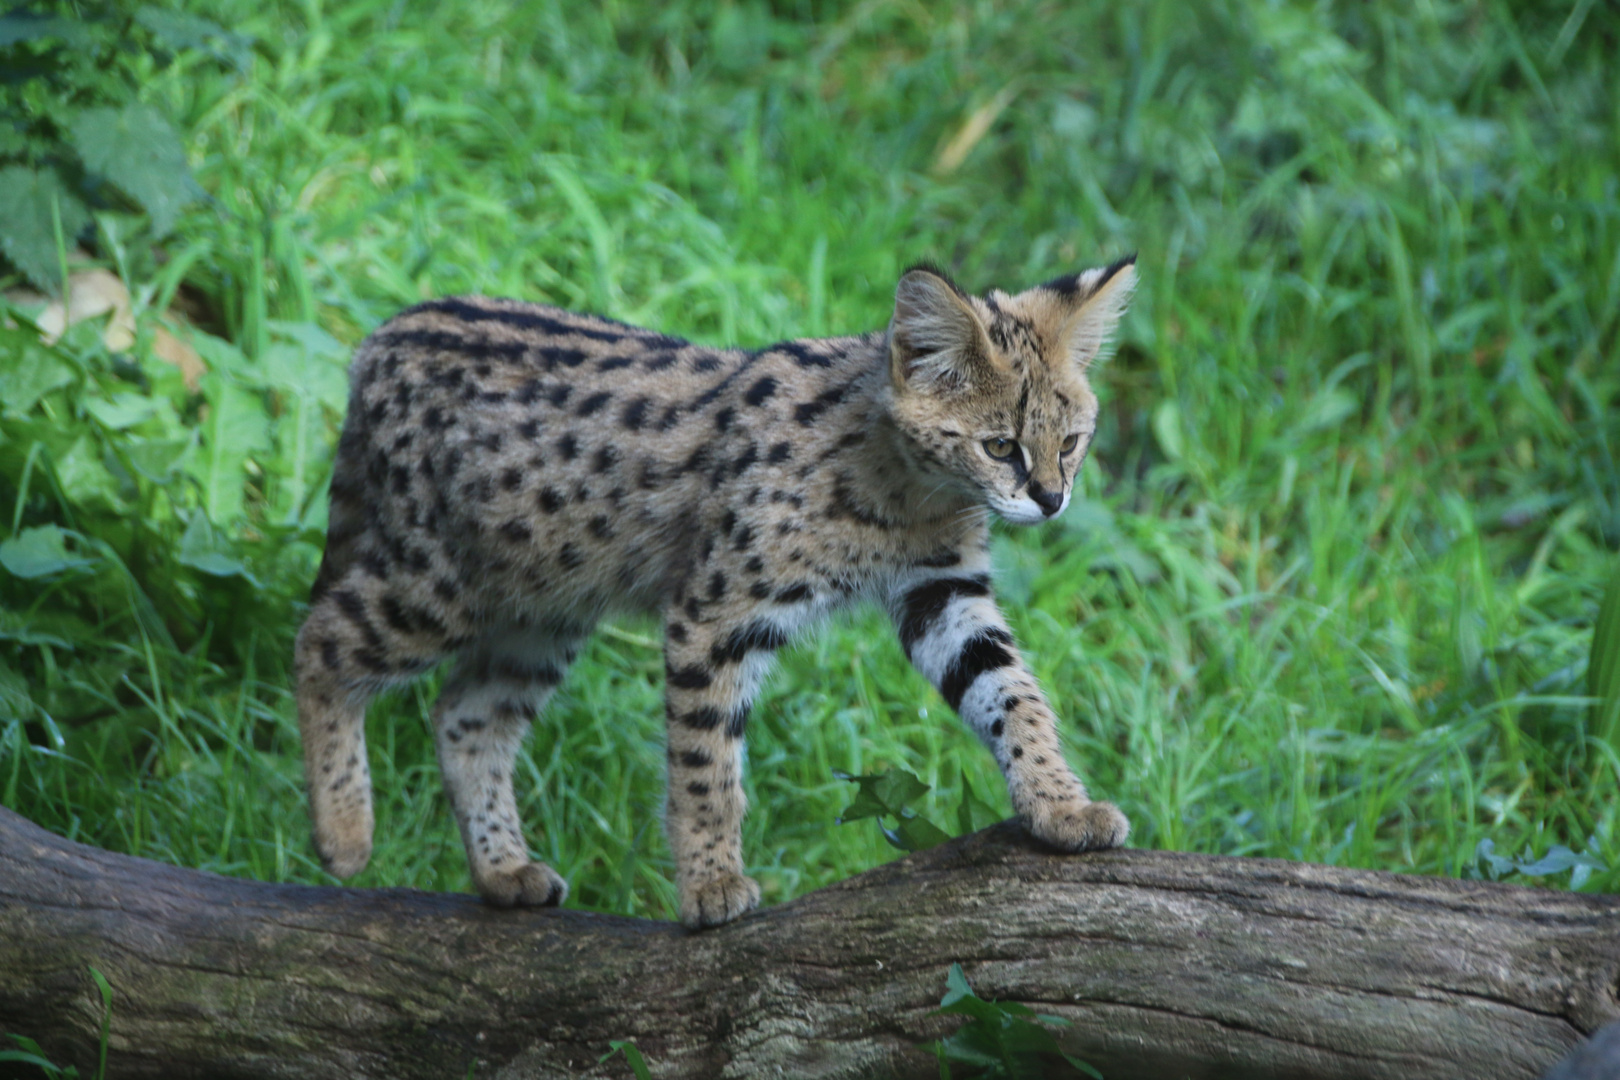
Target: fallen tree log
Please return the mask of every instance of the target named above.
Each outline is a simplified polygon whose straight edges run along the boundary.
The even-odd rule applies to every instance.
[[[917,1045],[952,1031],[962,1019],[934,1015],[951,962],[960,962],[980,997],[1019,1001],[1070,1020],[1062,1045],[1109,1078],[1537,1078],[1596,1028],[1620,1016],[1620,898],[1249,859],[1135,850],[1068,858],[1039,851],[1016,827],[1005,823],[700,934],[658,922],[564,910],[492,911],[470,895],[262,884],[164,865],[71,843],[0,808],[0,1029],[32,1036],[59,1062],[93,1072],[102,1008],[86,968],[93,964],[113,985],[110,1077],[466,1077],[629,1076],[623,1058],[599,1066],[609,1040],[632,1040],[663,1077],[938,1077],[936,1059]]]

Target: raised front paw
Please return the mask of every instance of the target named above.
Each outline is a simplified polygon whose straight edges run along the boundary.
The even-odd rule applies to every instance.
[[[692,887],[682,886],[680,901],[682,924],[691,929],[720,925],[733,920],[757,906],[760,896],[759,885],[752,879],[737,872],[724,872]]]
[[[475,871],[475,884],[486,903],[496,907],[531,906],[547,907],[560,905],[568,894],[568,886],[565,880],[544,863],[530,862],[510,871],[487,867],[481,874]]]
[[[1066,852],[1079,852],[1119,847],[1131,831],[1128,820],[1118,808],[1109,802],[1090,802],[1081,804],[1041,805],[1033,813],[1023,816],[1024,825],[1030,833],[1043,842]]]

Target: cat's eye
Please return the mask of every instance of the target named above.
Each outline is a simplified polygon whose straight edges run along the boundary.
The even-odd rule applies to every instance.
[[[1003,438],[987,439],[983,443],[985,451],[993,458],[1000,460],[1008,459],[1014,452],[1017,446],[1015,441]]]
[[[1071,434],[1063,440],[1060,448],[1061,454],[1067,454],[1073,451],[1077,447],[1079,440],[1079,434]]]

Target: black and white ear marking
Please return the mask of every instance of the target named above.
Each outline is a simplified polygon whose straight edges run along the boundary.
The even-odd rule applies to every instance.
[[[1070,308],[1061,333],[1074,363],[1083,369],[1095,362],[1116,331],[1137,283],[1136,256],[1132,254],[1108,266],[1057,279],[1041,287],[1058,295]]]
[[[990,363],[990,348],[986,328],[966,296],[942,273],[930,267],[920,266],[909,269],[898,282],[889,339],[895,382],[924,389],[957,389],[969,382],[975,371]]]

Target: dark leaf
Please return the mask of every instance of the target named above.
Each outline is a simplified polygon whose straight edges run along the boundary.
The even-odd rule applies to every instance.
[[[0,169],[0,248],[10,262],[38,287],[53,294],[60,290],[61,268],[54,215],[59,215],[63,244],[71,247],[75,237],[90,221],[88,212],[79,198],[67,189],[55,172],[18,165]]]
[[[69,121],[73,144],[88,168],[101,175],[148,212],[155,235],[164,236],[172,229],[181,208],[196,197],[196,190],[186,162],[183,145],[166,118],[148,106],[132,104],[117,108],[105,107],[82,110]]]

